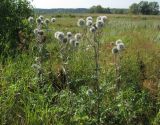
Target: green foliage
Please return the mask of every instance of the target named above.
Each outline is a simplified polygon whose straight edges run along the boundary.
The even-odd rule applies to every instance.
[[[130,7],[130,12],[134,14],[138,14],[151,15],[158,15],[159,13],[159,6],[158,2],[151,2],[145,1],[141,1],[139,4],[135,3],[133,3]]]
[[[25,22],[26,18],[28,18],[32,13],[31,7],[29,2],[26,0],[1,0],[0,9],[0,25],[0,55],[6,57],[10,55],[14,56],[17,50],[18,46],[20,42],[20,38],[19,33],[21,30],[22,32],[28,28],[28,26]]]
[[[90,13],[111,13],[110,9],[108,8],[104,8],[100,5],[96,5],[98,6],[92,6],[89,10]]]

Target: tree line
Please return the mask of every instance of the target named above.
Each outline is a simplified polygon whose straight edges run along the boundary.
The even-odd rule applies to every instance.
[[[157,2],[150,2],[146,1],[142,1],[138,3],[133,3],[129,8],[130,13],[137,14],[152,15],[158,15],[159,13],[159,3]]]
[[[116,14],[125,14],[129,13],[136,14],[151,15],[158,15],[159,13],[159,3],[157,2],[150,2],[146,1],[142,1],[138,3],[134,3],[128,8],[130,9],[115,9],[105,8],[100,5],[94,6],[93,6],[89,9],[89,13],[101,13]]]

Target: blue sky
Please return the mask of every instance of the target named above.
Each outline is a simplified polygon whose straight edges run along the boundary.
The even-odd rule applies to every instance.
[[[92,6],[93,5],[101,5],[105,7],[116,8],[128,8],[132,3],[137,2],[137,3],[141,1],[142,0],[30,0],[28,1],[33,1],[32,4],[34,7],[39,8],[88,8]],[[155,1],[159,2],[160,5],[160,0],[147,0],[150,1]]]

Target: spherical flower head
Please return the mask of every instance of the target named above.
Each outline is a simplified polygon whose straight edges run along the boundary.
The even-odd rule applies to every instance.
[[[37,29],[34,29],[34,34],[37,35],[38,35],[38,33],[39,29],[35,28]]]
[[[79,33],[76,33],[78,34],[75,34],[75,38],[78,42],[81,38],[83,36]]]
[[[41,14],[39,17],[39,19],[44,20],[44,18]]]
[[[62,42],[65,44],[68,42],[68,38],[66,37],[65,36]]]
[[[116,54],[120,51],[116,48],[118,47],[113,47],[112,52],[114,54]]]
[[[93,93],[92,89],[88,89],[86,93],[88,96],[92,96],[93,94]]]
[[[28,20],[31,24],[32,23],[34,22],[34,18],[33,17],[29,17]]]
[[[125,48],[124,43],[119,43],[117,46],[117,48],[119,51],[123,51]]]
[[[86,18],[86,21],[90,20],[93,21],[93,18],[90,16]]]
[[[121,44],[119,43],[123,43],[121,39],[120,39],[116,41],[116,45]]]
[[[90,28],[90,32],[95,33],[96,32],[96,28],[93,26]]]
[[[102,20],[102,17],[100,16],[98,17],[97,17],[96,21]]]
[[[51,22],[54,23],[56,20],[56,18],[51,18]]]
[[[37,24],[41,24],[41,21],[43,21],[39,18],[37,18],[36,21]]]
[[[67,32],[67,37],[69,40],[72,36],[72,33],[71,32]]]
[[[85,20],[83,19],[79,19],[77,23],[78,26],[81,27],[85,26]]]
[[[75,46],[76,41],[77,40],[73,38],[71,39],[70,39],[69,43],[71,44],[69,45]]]
[[[63,32],[59,32],[57,35],[57,39],[60,41],[63,41],[65,37]]]
[[[99,29],[103,27],[104,26],[104,22],[102,20],[98,20],[96,23],[96,27]]]
[[[75,41],[74,46],[77,47],[79,46],[79,41]]]
[[[40,36],[44,35],[44,31],[42,30],[38,30],[38,35],[42,35]]]
[[[54,36],[57,40],[58,39],[58,35],[60,32],[58,30],[57,32],[55,32]]]
[[[45,23],[47,26],[50,22],[48,18],[45,19]]]
[[[104,22],[108,21],[107,20],[107,16],[102,16],[101,18],[103,21]]]
[[[91,20],[87,20],[86,22],[86,26],[91,27],[93,23],[93,21]]]

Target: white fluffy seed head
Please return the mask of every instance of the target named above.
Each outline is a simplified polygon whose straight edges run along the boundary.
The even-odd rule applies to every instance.
[[[71,32],[67,32],[67,37],[69,40],[72,36],[72,33]]]
[[[80,28],[81,27],[85,26],[85,20],[81,18],[81,19],[78,20],[77,24]]]
[[[56,32],[55,32],[54,36],[57,40],[59,38],[57,37],[59,33],[59,31],[58,31]]]
[[[41,14],[39,17],[39,19],[44,20],[44,18]]]
[[[51,22],[54,23],[56,20],[56,18],[51,18]]]
[[[116,46],[121,43],[123,43],[121,39],[120,39],[116,41]]]
[[[76,33],[78,34],[75,34],[75,38],[78,42],[81,38],[83,36],[79,33]]]
[[[73,38],[72,39],[71,38],[69,42],[70,44],[70,45],[74,46],[76,41],[77,40]]]
[[[44,23],[48,25],[50,22],[50,21],[47,17],[44,22],[46,22]]]
[[[119,51],[123,51],[125,48],[124,43],[119,43],[117,46],[117,48]]]
[[[77,47],[79,46],[79,41],[75,41],[74,46]]]
[[[112,52],[113,54],[117,54],[119,51],[117,47],[113,47]]]
[[[104,22],[102,20],[98,20],[96,23],[96,27],[99,29],[103,27],[104,26]]]
[[[90,29],[90,32],[94,33],[95,31],[96,33],[96,29],[93,25]]]
[[[102,19],[100,15],[99,17],[97,17],[96,21],[98,21]]]
[[[36,21],[37,24],[41,24],[42,20],[39,18],[37,18]]]
[[[63,41],[63,40],[65,37],[63,32],[59,32],[58,31],[57,38],[59,41]]]
[[[40,29],[35,28],[37,29],[34,29],[34,34],[37,35],[39,30]]]
[[[32,23],[34,22],[34,18],[33,17],[29,17],[28,20],[31,24]]]
[[[107,20],[107,16],[101,16],[101,18],[103,21],[104,22],[108,21]]]
[[[86,93],[88,96],[92,96],[93,94],[93,93],[92,89],[88,89]]]
[[[86,18],[86,21],[90,20],[93,21],[93,18],[90,16]]]
[[[86,26],[91,27],[93,23],[93,21],[91,20],[87,20],[86,22]]]

